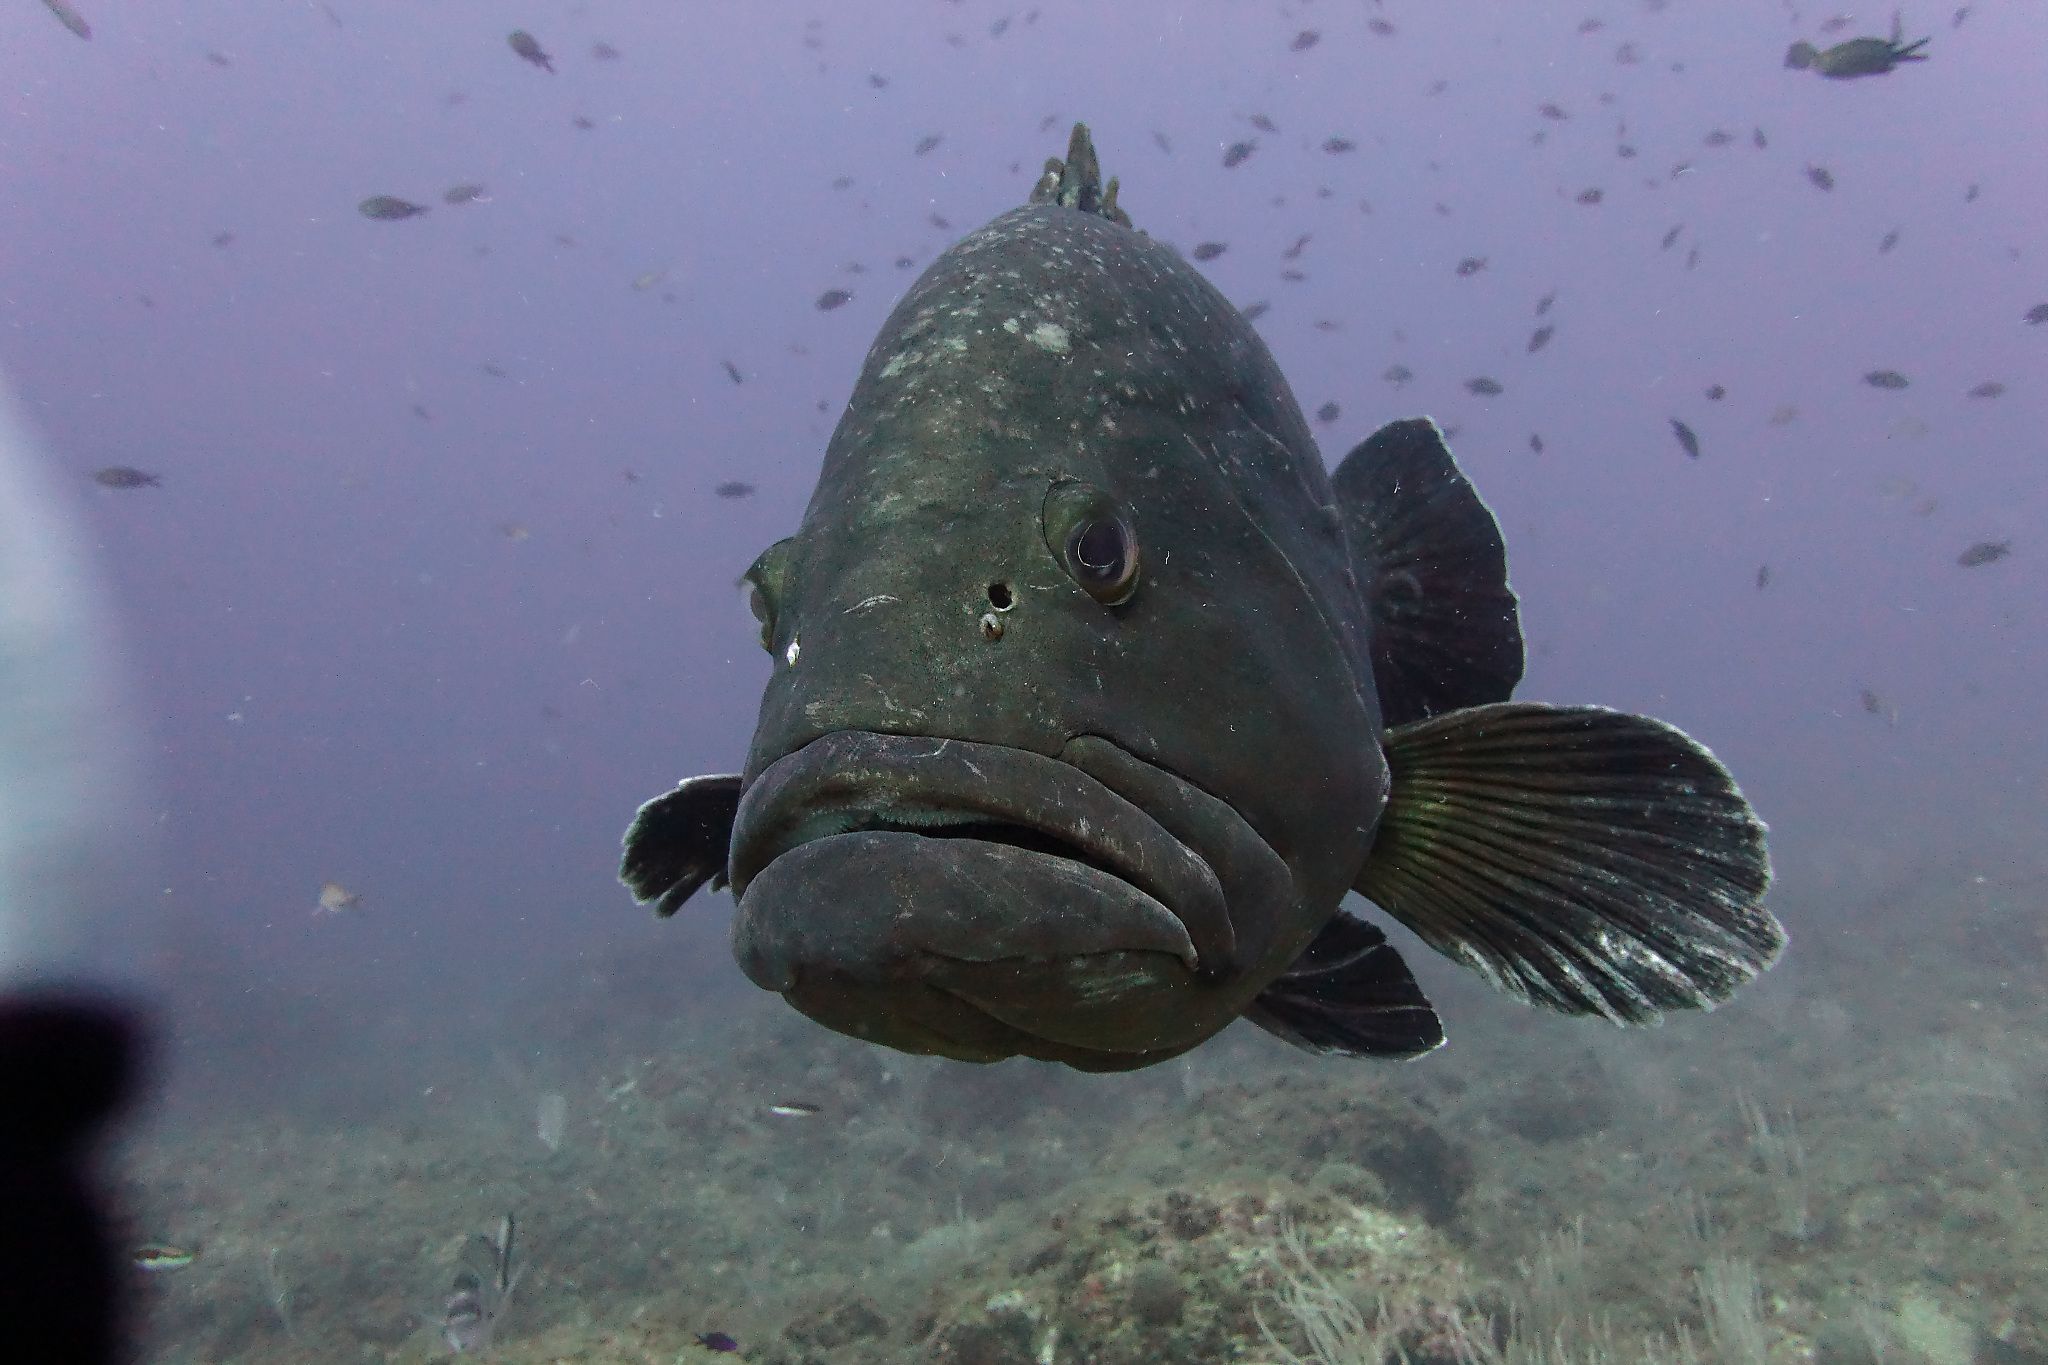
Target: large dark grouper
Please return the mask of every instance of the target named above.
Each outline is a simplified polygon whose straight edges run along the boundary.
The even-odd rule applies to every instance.
[[[733,948],[747,976],[831,1028],[908,1051],[984,1061],[1022,1054],[1096,1071],[1139,1068],[1191,1049],[1241,1015],[1308,1050],[1410,1057],[1442,1043],[1439,1019],[1382,932],[1337,908],[1352,889],[1500,988],[1548,1008],[1634,1023],[1718,1002],[1776,958],[1785,935],[1760,901],[1769,878],[1763,826],[1714,757],[1670,725],[1605,709],[1508,703],[1524,656],[1498,528],[1427,418],[1393,423],[1353,450],[1330,479],[1286,380],[1240,313],[1172,249],[1129,227],[1079,125],[1064,162],[1050,161],[1030,200],[951,248],[911,288],[872,346],[798,533],[765,551],[745,575],[774,665],[744,774],[696,777],[642,807],[626,839],[622,880],[665,917],[708,880],[738,895]]]

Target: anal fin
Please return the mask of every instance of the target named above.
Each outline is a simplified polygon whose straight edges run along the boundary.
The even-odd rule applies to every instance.
[[[1376,927],[1340,911],[1321,931],[1291,968],[1271,983],[1244,1012],[1243,1017],[1292,1044],[1314,1053],[1383,1058],[1408,1058],[1425,1054],[1445,1042],[1441,1022],[1400,956]]]

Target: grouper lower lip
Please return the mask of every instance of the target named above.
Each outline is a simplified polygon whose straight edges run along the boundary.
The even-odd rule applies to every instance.
[[[859,976],[912,974],[915,959],[962,963],[1079,958],[1102,954],[1166,955],[1184,972],[1211,979],[1231,966],[1235,943],[1222,887],[1210,865],[1140,808],[1069,762],[1013,747],[923,736],[836,730],[771,763],[749,787],[735,815],[729,872],[741,908],[734,939],[750,978],[769,989],[787,992],[803,966]]]

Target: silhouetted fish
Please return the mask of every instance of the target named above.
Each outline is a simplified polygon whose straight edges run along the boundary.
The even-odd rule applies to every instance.
[[[1697,436],[1687,423],[1675,418],[1670,418],[1669,423],[1674,435],[1685,452],[1690,457],[1696,459],[1700,457],[1700,447]]]
[[[523,29],[511,31],[507,40],[510,47],[520,58],[552,74],[554,70],[551,57],[542,49],[537,39]]]
[[[427,207],[388,195],[376,195],[362,200],[358,205],[359,214],[374,220],[393,221],[406,219],[429,212]]]

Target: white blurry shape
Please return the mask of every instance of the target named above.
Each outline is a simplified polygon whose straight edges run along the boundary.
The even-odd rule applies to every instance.
[[[565,1096],[557,1092],[547,1092],[540,1097],[537,1110],[537,1134],[541,1142],[551,1152],[559,1151],[564,1139],[567,1120],[567,1101]]]
[[[35,984],[129,984],[150,946],[120,912],[139,900],[129,883],[137,869],[133,847],[146,827],[132,771],[131,732],[114,684],[106,611],[67,507],[40,464],[39,450],[0,380],[0,698],[0,920],[0,991]]]

